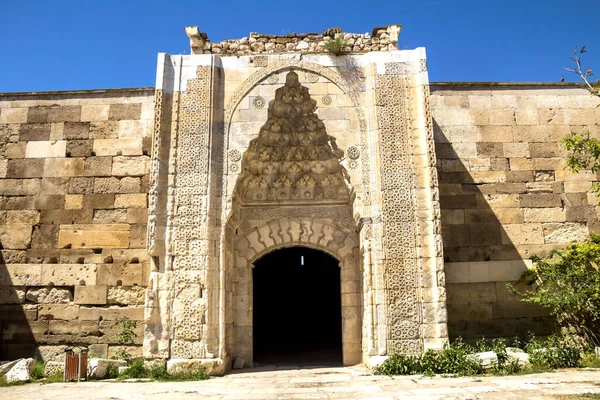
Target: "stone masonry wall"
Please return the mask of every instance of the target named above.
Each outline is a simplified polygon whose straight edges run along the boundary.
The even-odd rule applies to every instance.
[[[374,28],[371,33],[358,34],[354,33],[344,33],[341,28],[333,28],[325,30],[321,33],[293,33],[285,35],[275,35],[252,32],[246,37],[239,39],[232,39],[211,43],[206,33],[199,32],[198,27],[186,27],[186,33],[190,38],[191,54],[218,54],[222,56],[240,56],[252,54],[267,54],[293,52],[298,53],[325,53],[325,42],[339,38],[345,40],[347,44],[345,51],[355,53],[364,53],[374,51],[396,51],[398,47],[398,38],[402,25],[390,25],[386,27]]]
[[[571,241],[584,239],[588,234],[599,230],[598,199],[588,192],[592,183],[598,180],[597,174],[587,171],[575,174],[565,170],[565,154],[560,140],[571,132],[579,132],[600,138],[600,109],[595,108],[599,101],[581,88],[566,84],[431,84],[442,223],[447,282],[449,326],[450,335],[474,339],[481,336],[511,336],[531,330],[543,335],[551,331],[553,325],[545,310],[522,303],[507,291],[506,283],[517,280],[530,263],[529,258],[534,255],[543,256],[553,249],[563,247]]]
[[[145,247],[147,216],[148,168],[152,124],[154,88],[95,91],[7,94],[0,95],[0,360],[35,354],[47,359],[60,356],[65,345],[80,344],[90,346],[90,353],[106,356],[114,355],[120,348],[115,336],[120,330],[115,324],[117,319],[126,317],[134,321],[143,321],[144,291],[148,273],[148,258]],[[138,322],[134,346],[141,346],[143,326]],[[141,353],[141,347],[128,349],[134,354]]]

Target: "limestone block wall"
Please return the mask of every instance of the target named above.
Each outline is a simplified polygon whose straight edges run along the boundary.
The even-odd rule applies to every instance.
[[[447,84],[431,84],[433,114],[447,283],[447,296],[450,335],[476,338],[482,336],[511,336],[531,330],[543,335],[553,328],[544,310],[521,303],[506,291],[506,282],[517,280],[530,263],[529,258],[534,255],[543,256],[553,249],[563,247],[571,241],[584,239],[590,232],[598,232],[598,199],[588,192],[592,183],[598,180],[597,174],[587,170],[575,175],[565,169],[565,153],[560,140],[572,131],[600,137],[600,110],[595,108],[599,101],[577,86],[565,84]]]
[[[80,344],[90,346],[91,353],[109,357],[121,349],[114,335],[120,331],[115,325],[117,319],[126,317],[134,321],[142,321],[145,288],[149,268],[146,250],[147,199],[154,88],[93,91],[0,94],[0,360],[36,354],[47,359],[60,356],[65,345]],[[143,326],[139,322],[131,353],[141,353]]]
[[[200,32],[196,26],[186,27],[186,33],[190,38],[191,54],[218,54],[222,56],[242,56],[252,54],[268,54],[292,52],[297,53],[325,53],[325,43],[330,40],[339,38],[345,40],[347,45],[345,51],[356,53],[364,53],[374,51],[396,51],[398,47],[398,38],[402,25],[390,25],[386,27],[374,28],[371,33],[358,34],[354,33],[346,33],[340,28],[332,28],[324,30],[322,34],[316,33],[292,33],[285,35],[276,35],[251,32],[248,37],[237,39],[232,39],[211,43],[206,33]]]

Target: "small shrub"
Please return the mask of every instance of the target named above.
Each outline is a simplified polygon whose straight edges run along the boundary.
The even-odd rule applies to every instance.
[[[600,357],[593,353],[587,353],[583,355],[581,362],[581,367],[590,368],[600,368]]]
[[[133,362],[131,366],[121,373],[118,377],[119,380],[130,379],[140,379],[149,378],[158,381],[193,381],[209,379],[209,375],[205,367],[201,367],[193,371],[184,371],[172,373],[169,373],[164,365],[157,364],[150,367],[145,367],[143,359],[138,359]]]
[[[6,376],[0,376],[0,387],[16,386],[24,384],[28,382],[11,382],[9,383],[6,378]]]
[[[323,48],[328,52],[334,55],[338,56],[346,54],[349,52],[347,48],[349,43],[345,40],[340,37],[338,37],[325,42],[324,43]]]
[[[149,377],[155,380],[161,381],[165,381],[169,380],[169,375],[167,371],[166,366],[161,364],[156,364],[148,368],[148,373]]]
[[[575,345],[573,341],[559,336],[553,336],[548,338],[545,342],[534,340],[527,346],[527,350],[530,362],[534,368],[543,369],[572,368],[580,366],[581,360],[581,349]]]
[[[167,379],[159,379],[166,381],[193,381],[206,380],[210,378],[207,371],[205,367],[201,367],[194,371],[185,371],[177,372],[169,374]]]
[[[45,364],[41,362],[37,361],[35,361],[33,370],[32,371],[30,375],[30,379],[33,381],[42,379],[44,378]]]
[[[144,359],[137,359],[126,369],[120,374],[118,376],[119,379],[139,379],[148,377],[148,373],[144,365]]]
[[[107,377],[110,379],[116,379],[119,377],[119,373],[118,366],[114,365],[110,364],[112,365],[109,365],[107,373]]]
[[[42,383],[45,384],[61,382],[65,381],[64,380],[64,376],[62,371],[55,371],[54,373],[50,375],[45,379],[44,379]]]
[[[423,354],[419,355],[393,354],[374,370],[377,374],[388,375],[405,375],[422,374],[426,375],[441,374],[474,375],[482,373],[483,369],[479,360],[469,356],[475,349],[459,339],[452,344],[447,346],[441,351],[429,350]]]

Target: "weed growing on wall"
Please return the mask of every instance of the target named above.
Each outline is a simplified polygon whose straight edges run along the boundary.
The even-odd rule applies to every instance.
[[[338,56],[343,55],[348,53],[348,45],[347,41],[339,37],[338,37],[325,42],[323,46],[324,50],[334,55]]]
[[[129,345],[134,343],[134,339],[137,335],[134,331],[137,325],[136,321],[132,321],[126,317],[116,320],[115,326],[119,327],[120,331],[112,339],[123,345]],[[133,357],[128,351],[124,350],[120,350],[116,353],[115,358],[120,359],[129,360]]]

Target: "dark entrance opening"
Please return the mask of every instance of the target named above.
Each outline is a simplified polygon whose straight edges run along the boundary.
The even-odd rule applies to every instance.
[[[338,365],[342,363],[342,335],[340,270],[337,260],[323,252],[303,247],[292,247],[275,251],[264,256],[256,262],[253,271],[253,347],[255,364],[303,365]]]

